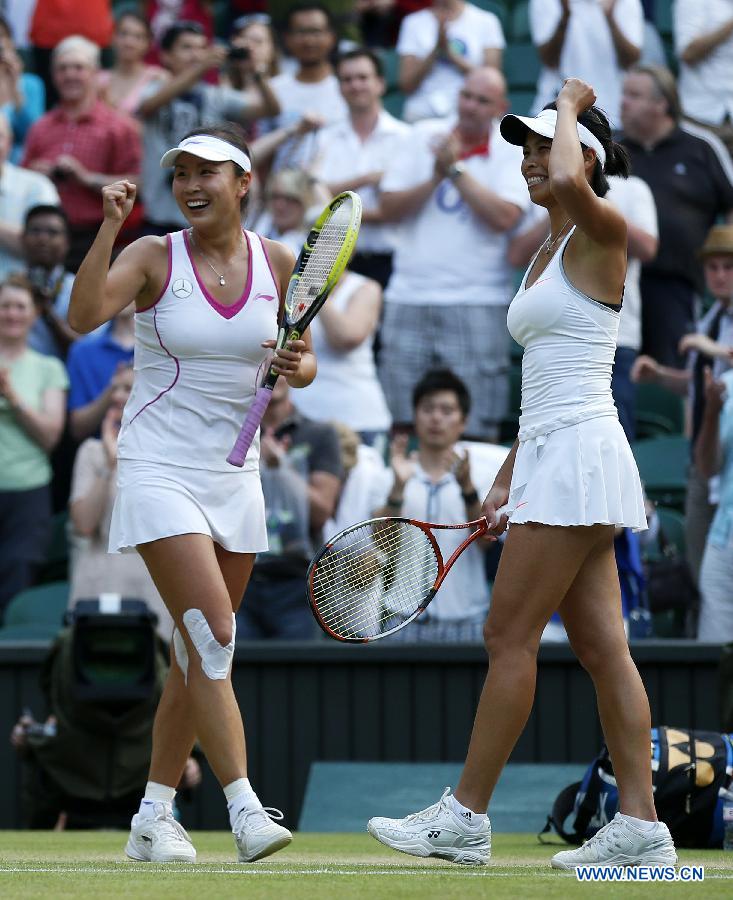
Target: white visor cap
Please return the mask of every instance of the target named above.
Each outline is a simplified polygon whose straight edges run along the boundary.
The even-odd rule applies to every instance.
[[[526,139],[527,130],[549,138],[554,138],[557,121],[557,111],[550,109],[544,109],[535,117],[525,117],[511,114],[504,116],[500,124],[500,131],[505,140],[514,145],[523,146]],[[586,147],[594,150],[603,168],[606,161],[606,153],[599,139],[586,127],[578,122],[576,126],[580,143]]]
[[[209,135],[195,135],[182,140],[177,147],[168,150],[162,157],[160,161],[160,166],[166,168],[174,166],[180,153],[186,152],[203,159],[213,162],[233,161],[246,172],[251,172],[251,162],[244,152],[225,140]]]

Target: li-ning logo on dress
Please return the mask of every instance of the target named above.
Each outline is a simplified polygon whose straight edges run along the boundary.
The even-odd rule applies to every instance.
[[[267,293],[257,293],[254,298],[255,301],[261,299],[268,301],[273,301],[275,298],[275,296]]]
[[[193,286],[191,282],[184,278],[179,278],[174,281],[171,289],[174,296],[179,299],[184,299],[190,296],[193,291]]]

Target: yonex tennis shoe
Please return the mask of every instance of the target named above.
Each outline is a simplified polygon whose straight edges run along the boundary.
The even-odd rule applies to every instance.
[[[552,857],[551,864],[556,869],[571,870],[579,866],[620,865],[618,866],[643,865],[674,866],[677,862],[677,856],[672,838],[667,825],[662,822],[655,823],[654,827],[642,830],[617,813],[613,819],[578,849],[559,852]]]
[[[418,857],[435,857],[466,865],[484,865],[488,863],[491,853],[491,826],[487,816],[482,817],[477,823],[470,823],[457,815],[453,808],[450,796],[450,788],[446,788],[439,801],[430,807],[400,819],[376,817],[369,820],[367,829],[372,836],[389,847]]]
[[[288,845],[292,839],[292,834],[285,828],[272,820],[283,820],[283,813],[277,809],[260,807],[242,809],[237,816],[232,829],[238,850],[238,862],[252,862],[270,855]]]
[[[125,850],[126,855],[134,860],[160,863],[175,862],[195,863],[196,859],[196,851],[186,831],[173,816],[170,804],[160,802],[154,805],[154,817],[143,817],[137,814],[132,818],[130,834]]]

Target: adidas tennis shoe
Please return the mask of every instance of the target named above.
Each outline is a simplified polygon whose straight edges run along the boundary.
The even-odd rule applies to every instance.
[[[458,816],[452,806],[449,786],[437,803],[423,810],[399,819],[376,817],[369,820],[367,827],[368,832],[383,844],[402,852],[421,857],[435,857],[466,865],[484,865],[488,863],[491,853],[491,827],[487,815],[477,822],[471,822]]]
[[[134,860],[159,863],[176,862],[194,863],[196,859],[196,851],[186,831],[173,816],[170,804],[160,802],[154,805],[154,817],[143,817],[137,814],[132,818],[130,834],[125,850],[126,855]]]
[[[558,852],[552,857],[551,864],[556,869],[571,870],[579,866],[620,865],[618,866],[643,865],[675,866],[677,862],[677,856],[672,838],[667,825],[658,821],[653,828],[641,830],[618,813],[579,849]]]
[[[238,850],[238,862],[252,862],[268,856],[285,847],[291,842],[292,836],[291,832],[273,820],[283,820],[283,813],[277,809],[260,807],[241,810],[236,818],[232,829]]]

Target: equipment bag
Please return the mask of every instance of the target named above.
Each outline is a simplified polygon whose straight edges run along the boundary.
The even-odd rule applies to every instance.
[[[711,732],[659,727],[651,730],[652,776],[655,805],[658,818],[667,824],[677,847],[692,848],[721,848],[723,839],[722,791],[731,785],[733,778],[733,735]],[[553,829],[568,843],[580,845],[611,820],[618,810],[618,789],[606,746],[588,768],[582,780],[566,787],[557,797],[541,835]],[[571,826],[566,829],[566,821],[573,816]]]

